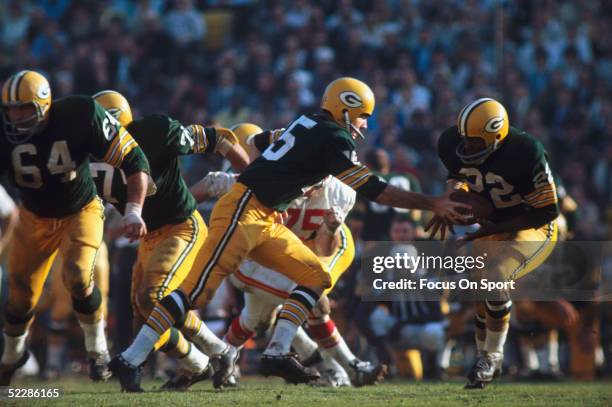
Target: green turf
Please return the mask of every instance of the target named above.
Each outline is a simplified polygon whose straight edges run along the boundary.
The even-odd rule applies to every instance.
[[[515,407],[532,406],[612,406],[612,382],[584,383],[563,383],[543,384],[505,383],[493,384],[483,390],[463,390],[461,382],[439,383],[428,383],[398,382],[363,388],[343,388],[339,389],[286,385],[278,380],[251,379],[243,381],[240,388],[230,389],[220,392],[213,390],[210,382],[196,385],[191,391],[184,393],[157,392],[153,390],[162,383],[148,382],[144,387],[149,392],[142,394],[123,394],[118,392],[118,382],[96,384],[80,380],[64,380],[53,385],[49,383],[26,382],[14,387],[61,387],[65,393],[58,399],[12,401],[2,398],[0,405],[29,405],[112,406],[135,406],[158,407],[185,405],[194,406],[232,405],[236,406],[259,405],[290,407],[295,406],[355,406],[359,405],[384,406],[404,405],[417,406],[511,406]]]

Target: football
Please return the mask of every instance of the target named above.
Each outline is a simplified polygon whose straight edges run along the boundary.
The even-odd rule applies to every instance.
[[[450,197],[452,201],[468,204],[472,207],[472,211],[461,209],[460,213],[470,216],[468,220],[464,222],[460,222],[461,225],[471,225],[477,223],[478,219],[485,219],[489,217],[495,209],[489,200],[474,192],[463,191],[462,190],[451,193]]]

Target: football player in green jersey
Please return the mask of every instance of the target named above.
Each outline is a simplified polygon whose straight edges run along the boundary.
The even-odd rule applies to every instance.
[[[85,333],[85,345],[90,361],[90,377],[95,380],[106,380],[111,376],[107,366],[109,358],[105,336],[100,294],[92,279],[94,260],[102,240],[103,226],[103,208],[89,170],[89,156],[94,156],[125,172],[127,185],[126,209],[121,222],[125,235],[131,239],[138,239],[146,234],[147,228],[140,214],[147,189],[149,166],[146,158],[137,143],[119,122],[88,96],[71,96],[52,102],[49,84],[45,77],[35,71],[23,70],[8,78],[2,88],[2,116],[0,120],[0,174],[7,172],[21,194],[20,220],[15,232],[9,263],[9,297],[5,315],[4,336],[4,349],[0,366],[0,385],[8,385],[15,371],[27,361],[26,335],[45,281],[54,259],[59,251],[64,261],[62,279],[72,297],[73,308]]]
[[[262,154],[242,172],[233,188],[218,201],[211,216],[209,236],[194,263],[194,269],[177,289],[158,303],[130,347],[113,361],[124,373],[119,377],[123,388],[135,385],[128,379],[147,356],[160,336],[171,326],[183,326],[186,312],[209,302],[224,278],[235,271],[247,256],[264,266],[284,273],[297,284],[280,311],[274,334],[262,358],[261,373],[267,376],[281,376],[294,383],[307,382],[320,376],[311,369],[304,367],[289,350],[297,329],[302,324],[323,291],[331,286],[330,274],[319,258],[296,236],[285,226],[274,221],[279,211],[284,211],[292,200],[303,194],[303,189],[332,174],[367,198],[389,206],[430,210],[449,222],[463,218],[456,210],[470,207],[451,201],[448,197],[434,198],[392,187],[372,174],[369,169],[357,161],[355,139],[362,137],[374,108],[374,96],[367,84],[352,78],[340,78],[329,84],[323,96],[321,115],[301,115],[273,142],[270,134],[263,133],[254,137],[253,142]]]
[[[556,219],[559,215],[558,198],[546,151],[540,142],[522,130],[510,126],[505,108],[498,102],[489,98],[481,98],[465,106],[458,116],[457,125],[449,128],[442,133],[438,143],[438,155],[448,171],[449,192],[461,188],[477,193],[489,200],[495,209],[490,217],[482,221],[479,229],[464,238],[476,242],[499,241],[505,244],[487,245],[488,258],[494,260],[487,263],[486,273],[505,280],[516,280],[537,268],[551,253],[557,239]],[[478,359],[469,373],[466,388],[482,388],[500,372],[503,360],[503,348],[508,330],[512,302],[508,299],[488,300],[477,303],[475,319]],[[439,228],[443,231],[449,225],[435,216],[428,226],[434,235]]]
[[[200,153],[217,153],[228,159],[234,168],[242,170],[248,165],[249,159],[231,130],[223,128],[205,128],[199,125],[185,126],[165,115],[155,114],[133,120],[129,103],[119,92],[108,90],[95,94],[93,98],[115,116],[139,144],[149,160],[152,176],[156,186],[156,193],[145,200],[142,215],[149,228],[149,234],[141,240],[132,276],[132,304],[135,332],[139,329],[153,309],[157,301],[179,286],[191,269],[196,255],[203,245],[208,233],[207,227],[196,208],[196,202],[182,178],[179,165],[179,156]],[[216,371],[213,376],[214,385],[224,381],[225,369],[233,364],[228,346],[208,330],[195,313],[189,312],[181,331],[173,328],[165,332],[155,346],[178,359],[181,367],[180,382],[170,381],[164,385],[165,389],[185,388],[197,381],[210,376],[208,369],[209,358],[189,342],[194,342],[212,356],[211,362]],[[95,173],[104,184],[104,197],[120,211],[125,210],[126,192],[122,174],[111,167],[103,168],[95,162],[96,169]],[[129,391],[142,391],[139,387]]]

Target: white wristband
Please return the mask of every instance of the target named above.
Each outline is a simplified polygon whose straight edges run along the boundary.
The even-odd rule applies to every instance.
[[[127,215],[133,214],[139,217],[141,217],[142,211],[142,207],[139,203],[128,202],[126,205],[125,209],[124,216],[129,216]]]

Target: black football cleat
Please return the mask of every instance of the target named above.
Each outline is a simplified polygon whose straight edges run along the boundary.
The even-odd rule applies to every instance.
[[[26,350],[20,359],[15,364],[11,365],[0,365],[0,386],[9,386],[14,375],[17,370],[26,364],[30,356],[28,350]]]
[[[494,379],[501,375],[503,360],[503,354],[497,352],[491,353],[484,352],[478,359],[468,374],[468,382],[464,388],[467,389],[482,389]]]
[[[102,353],[93,353],[89,354],[89,377],[95,382],[106,382],[112,377],[112,373],[108,366],[111,360],[110,355],[107,351]]]
[[[198,374],[192,375],[186,372],[179,373],[166,382],[161,388],[161,390],[168,391],[184,391],[188,390],[191,386],[199,382],[209,379],[212,375],[213,370],[211,365],[209,364],[203,371]]]
[[[353,386],[358,387],[377,384],[383,382],[388,372],[388,367],[384,364],[379,364],[375,365],[368,361],[362,361],[356,358],[350,365],[353,371],[352,380]]]
[[[239,354],[229,346],[228,346],[224,352],[215,355],[211,357],[210,362],[213,367],[214,372],[212,376],[213,386],[216,389],[221,389],[226,386],[230,377],[234,375],[237,361]]]
[[[305,367],[300,363],[296,354],[291,352],[290,354],[280,355],[262,355],[259,370],[260,374],[266,377],[271,376],[275,376],[283,378],[288,382],[293,384],[306,383],[320,379],[320,374],[314,369],[309,367]]]
[[[119,379],[122,391],[127,392],[140,393],[144,391],[140,386],[142,378],[142,366],[136,367],[133,366],[123,359],[122,355],[116,355],[110,362],[108,366],[113,375]]]

